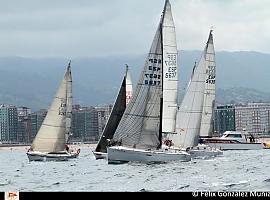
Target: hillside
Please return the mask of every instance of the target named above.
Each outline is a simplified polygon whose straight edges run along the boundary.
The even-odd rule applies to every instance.
[[[0,57],[0,103],[7,103],[19,106],[27,106],[35,110],[48,107],[52,98],[56,91],[59,83],[63,76],[69,58],[40,58]],[[217,68],[217,85],[218,89],[217,96],[218,101],[225,103],[233,101],[237,102],[242,101],[270,101],[270,83],[269,79],[270,75],[269,65],[270,61],[270,55],[256,52],[217,52],[216,56]],[[134,86],[137,81],[141,70],[144,64],[145,55],[138,55],[136,56],[84,58],[73,58],[72,63],[74,102],[84,105],[97,105],[111,103],[113,102],[125,70],[124,64],[129,64],[133,80]],[[190,76],[195,61],[199,60],[201,51],[179,51],[180,69],[179,77],[180,75],[179,95],[182,95]]]

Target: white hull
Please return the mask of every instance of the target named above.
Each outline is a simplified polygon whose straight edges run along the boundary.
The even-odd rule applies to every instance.
[[[70,159],[77,158],[79,154],[80,153],[71,153],[57,154],[37,152],[27,152],[27,154],[29,161],[66,161]]]
[[[160,150],[152,151],[142,150],[124,147],[118,146],[114,147],[110,147],[107,149],[108,155],[108,163],[111,164],[118,164],[128,162],[142,162],[149,163],[154,162],[162,163],[172,161],[181,161],[185,162],[191,160],[191,155],[184,151],[178,150]]]
[[[220,149],[221,150],[252,150],[263,149],[267,147],[262,143],[241,143],[236,141],[232,141],[226,140],[221,142],[207,141],[208,140],[204,141],[204,144],[206,144],[211,147]]]
[[[187,152],[190,153],[192,158],[203,158],[214,157],[223,155],[223,152],[220,150],[216,148],[213,148],[209,146],[205,145],[199,145],[196,147],[194,147],[188,150]]]
[[[94,156],[95,156],[96,160],[103,159],[107,159],[107,153],[99,152],[93,152]]]

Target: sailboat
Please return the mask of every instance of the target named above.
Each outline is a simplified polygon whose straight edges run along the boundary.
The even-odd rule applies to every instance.
[[[174,144],[188,150],[192,157],[211,156],[215,156],[223,154],[219,149],[211,148],[205,145],[198,145],[200,133],[209,133],[211,128],[212,112],[215,96],[215,68],[216,70],[215,56],[212,31],[211,29],[207,43],[202,56],[198,65],[195,63],[190,81],[189,82],[185,95],[181,103],[177,112],[176,125],[176,129],[178,134],[174,135],[169,135],[169,139],[175,141]]]
[[[108,164],[123,163],[132,161],[139,162],[157,162],[180,161],[191,161],[191,156],[187,152],[180,149],[163,149],[162,141],[164,134],[173,134],[176,132],[175,127],[175,122],[177,106],[177,89],[178,81],[177,50],[175,28],[171,11],[171,5],[169,0],[166,0],[162,16],[143,69],[131,102],[128,105],[118,126],[112,140],[118,145],[107,147]]]
[[[71,131],[72,105],[72,84],[71,67],[71,63],[69,63],[66,72],[57,92],[50,107],[44,120],[30,148],[27,153],[29,161],[64,161],[69,159],[78,157],[80,150],[74,152],[70,152],[67,148],[66,144],[70,135]]]
[[[107,158],[107,145],[108,147],[110,141],[113,137],[119,123],[123,115],[126,108],[132,97],[132,82],[130,73],[128,67],[128,65],[126,65],[126,71],[119,91],[115,102],[109,118],[104,129],[102,134],[99,140],[94,152],[93,152],[97,160],[98,159],[103,159]]]

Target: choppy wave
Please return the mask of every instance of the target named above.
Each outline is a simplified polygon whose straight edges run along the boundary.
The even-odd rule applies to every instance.
[[[0,150],[0,191],[139,191],[143,192],[152,191],[200,191],[204,190],[211,191],[265,191],[270,189],[270,179],[267,175],[270,161],[270,150],[234,151],[228,151],[224,152],[224,156],[211,159],[197,159],[190,162],[175,162],[164,164],[153,164],[149,165],[137,163],[131,163],[120,165],[108,165],[105,160],[95,160],[90,148],[82,148],[80,158],[64,162],[29,162],[25,152],[21,151]]]

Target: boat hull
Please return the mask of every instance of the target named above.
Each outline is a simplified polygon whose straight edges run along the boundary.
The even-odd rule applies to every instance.
[[[191,155],[184,151],[176,150],[175,151],[169,150],[163,150],[151,151],[135,149],[131,148],[121,147],[110,147],[107,149],[108,155],[108,163],[111,164],[119,164],[129,162],[135,162],[156,163],[162,163],[172,161],[181,161],[186,162],[191,160]]]
[[[192,158],[203,158],[214,157],[223,155],[223,152],[220,150],[216,148],[213,148],[209,146],[205,145],[200,145],[196,147],[191,148],[186,152],[190,153]]]
[[[211,139],[205,139],[204,138],[203,143],[211,147],[220,149],[221,150],[253,150],[264,149],[267,147],[263,144],[265,143],[246,143],[240,142],[236,140],[229,140]]]
[[[94,156],[95,156],[96,160],[103,159],[107,159],[107,153],[99,152],[93,152]]]
[[[27,152],[27,154],[29,161],[66,161],[70,159],[77,158],[79,154],[80,153],[74,153],[58,154],[52,154],[37,152]]]

